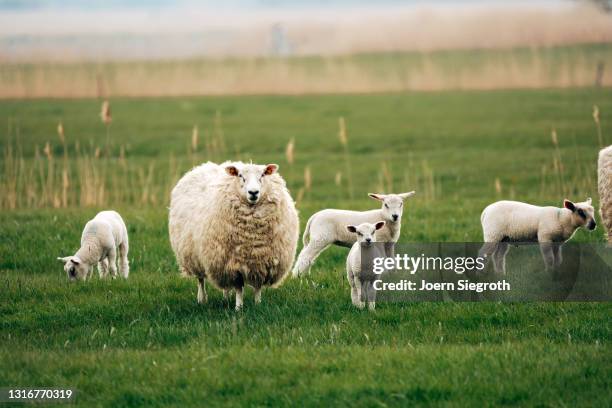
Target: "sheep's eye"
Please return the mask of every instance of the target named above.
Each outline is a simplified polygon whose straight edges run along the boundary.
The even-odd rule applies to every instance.
[[[361,237],[362,235],[363,237],[363,234],[359,232],[357,232],[357,235]]]
[[[581,218],[586,218],[586,215],[582,209],[579,209],[578,212],[579,216],[583,217]]]
[[[385,208],[389,208],[389,207],[386,203],[384,204]]]

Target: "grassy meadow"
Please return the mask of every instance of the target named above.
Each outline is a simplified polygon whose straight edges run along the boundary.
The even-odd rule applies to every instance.
[[[366,209],[378,206],[366,193],[417,190],[404,212],[401,242],[457,242],[481,240],[479,217],[483,206],[499,198],[517,199],[545,205],[560,205],[564,197],[582,201],[591,195],[597,208],[596,159],[599,145],[612,143],[612,99],[609,89],[561,89],[305,96],[184,97],[151,99],[111,98],[112,122],[107,127],[99,118],[101,101],[93,99],[0,101],[1,148],[0,219],[0,386],[61,386],[78,388],[77,406],[191,406],[350,405],[357,406],[439,405],[610,406],[612,369],[610,303],[439,303],[379,304],[375,313],[353,309],[344,272],[345,249],[335,247],[323,253],[306,279],[286,281],[280,289],[264,291],[262,304],[256,308],[248,290],[243,311],[237,314],[217,290],[209,289],[209,304],[196,306],[196,283],[179,277],[167,236],[168,193],[175,181],[191,166],[205,160],[238,159],[278,163],[298,204],[302,228],[312,213],[328,207]],[[69,284],[56,257],[75,253],[83,226],[99,209],[117,209],[129,225],[131,272],[129,280],[101,281],[96,277],[87,283]],[[578,231],[575,241],[604,241],[601,227],[594,232]]]

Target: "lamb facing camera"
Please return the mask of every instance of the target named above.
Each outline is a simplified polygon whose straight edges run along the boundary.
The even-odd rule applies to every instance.
[[[385,221],[380,221],[373,224],[367,223],[363,223],[357,226],[349,225],[346,228],[348,232],[355,235],[357,240],[351,248],[346,261],[347,276],[351,289],[351,297],[353,305],[361,309],[365,307],[366,301],[370,310],[375,310],[376,291],[373,286],[376,275],[372,268],[372,263],[375,258],[385,258],[385,251],[383,246],[379,244],[374,244],[377,242],[377,233],[385,226]]]

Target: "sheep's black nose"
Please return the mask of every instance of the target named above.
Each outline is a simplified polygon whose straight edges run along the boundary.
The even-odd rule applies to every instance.
[[[592,220],[589,224],[589,226],[588,226],[590,230],[594,230],[595,229],[597,225],[595,221]]]
[[[392,215],[393,221],[397,221],[399,216],[396,214],[394,214]]]
[[[259,191],[257,190],[250,190],[249,189],[248,194],[254,197],[256,197],[259,193]]]
[[[370,238],[366,238],[366,242],[369,243],[371,243],[372,239]]]

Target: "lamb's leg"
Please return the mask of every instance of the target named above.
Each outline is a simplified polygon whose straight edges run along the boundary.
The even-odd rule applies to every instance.
[[[329,242],[318,240],[319,241],[311,240],[302,250],[299,255],[292,272],[292,276],[297,277],[302,276],[305,271],[312,265],[321,252],[325,250],[330,244]]]
[[[497,248],[498,242],[485,242],[478,252],[478,257],[483,258],[485,259],[485,263],[491,258],[493,258],[493,263],[495,258],[491,255],[494,255]],[[495,268],[495,263],[494,266]]]
[[[545,270],[547,271],[553,267],[555,259],[553,251],[553,243],[549,241],[541,241],[540,244],[540,249],[545,265]]]
[[[359,301],[359,294],[355,285],[354,280],[355,279],[352,271],[347,260],[347,278],[349,282],[349,285],[351,289],[351,300],[353,305],[357,305]]]
[[[129,274],[129,267],[128,256],[129,246],[127,242],[123,242],[123,243],[119,245],[119,272],[123,278],[127,279]]]
[[[231,292],[229,289],[223,289],[223,298],[224,300],[228,300],[229,297]]]
[[[504,276],[506,273],[506,255],[509,250],[509,244],[505,242],[499,242],[493,256],[494,258],[494,265],[496,273],[500,273],[501,272]]]
[[[389,258],[394,258],[395,256],[395,242],[387,242],[384,244],[385,256]]]
[[[98,268],[99,276],[101,279],[106,277],[107,275],[108,277],[108,258],[104,257],[99,263],[98,261]]]
[[[375,288],[374,287],[373,282],[370,281],[366,283],[367,289],[366,287],[367,292],[368,302],[368,307],[371,311],[375,310],[376,292]]]
[[[261,294],[262,288],[260,287],[258,288],[254,288],[254,300],[255,304],[260,304],[261,302]]]
[[[200,304],[206,303],[208,299],[207,297],[207,293],[205,287],[205,278],[203,277],[198,277],[198,284],[197,303]]]
[[[243,287],[238,287],[235,289],[236,293],[236,298],[235,309],[236,311],[240,311],[242,309],[243,303]]]
[[[365,297],[363,291],[362,283],[358,277],[354,277],[354,280],[355,290],[357,294],[357,302],[353,302],[354,305],[360,309],[363,309],[365,306]]]
[[[115,279],[117,275],[117,267],[116,263],[117,257],[117,252],[115,248],[111,248],[108,253],[108,257],[109,265],[111,273],[113,279]]]
[[[562,243],[554,243],[552,247],[553,254],[554,258],[554,267],[556,268],[560,267],[563,261],[562,252]]]

